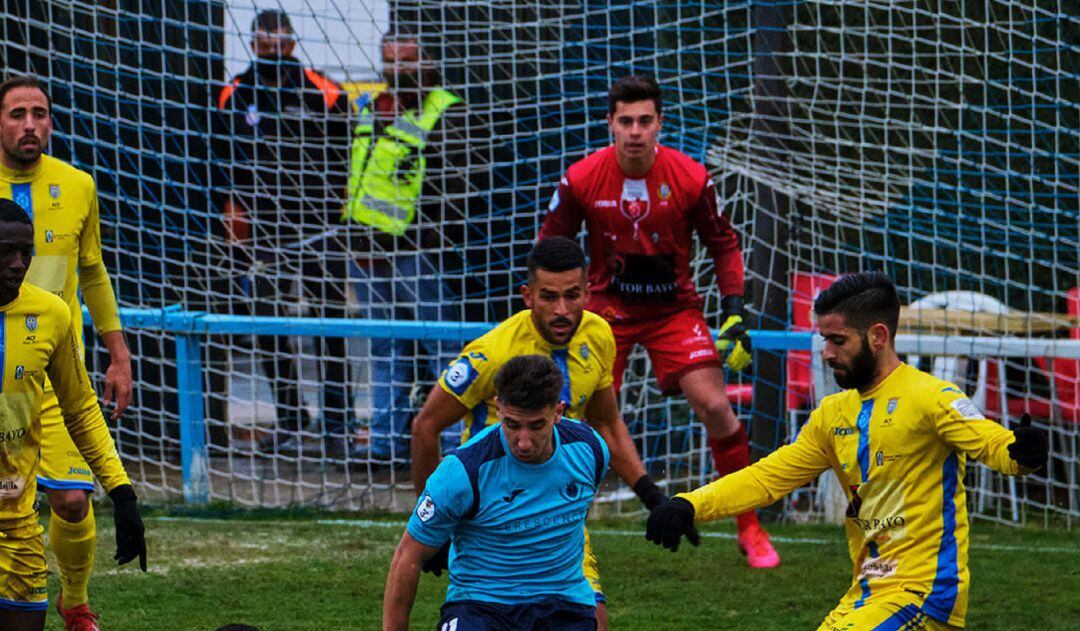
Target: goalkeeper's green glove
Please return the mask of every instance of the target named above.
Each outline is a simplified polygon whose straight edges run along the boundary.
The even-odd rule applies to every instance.
[[[651,511],[646,528],[646,539],[675,553],[683,536],[694,546],[700,545],[700,537],[694,526],[694,507],[690,502],[680,497],[676,497],[668,500]]]
[[[743,371],[752,363],[751,341],[747,329],[742,297],[738,296],[726,296],[721,300],[722,322],[716,342],[716,348],[725,358],[726,365],[734,371]]]
[[[1019,426],[1013,430],[1015,441],[1008,445],[1007,449],[1010,457],[1020,465],[1034,472],[1042,468],[1046,463],[1049,449],[1047,433],[1043,430],[1031,426],[1031,415],[1026,413],[1021,418]]]

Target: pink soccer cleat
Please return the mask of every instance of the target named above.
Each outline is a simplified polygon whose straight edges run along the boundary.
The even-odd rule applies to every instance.
[[[780,565],[780,557],[771,544],[768,534],[756,524],[738,532],[737,542],[741,552],[746,556],[748,565],[753,568],[772,568]]]

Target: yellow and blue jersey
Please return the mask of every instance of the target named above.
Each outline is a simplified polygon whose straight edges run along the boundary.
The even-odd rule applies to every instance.
[[[586,310],[576,331],[566,346],[554,346],[547,342],[536,329],[530,310],[524,310],[512,316],[484,335],[470,343],[442,374],[439,381],[440,386],[470,410],[462,438],[464,442],[488,425],[499,423],[494,402],[495,394],[494,378],[500,368],[512,357],[529,354],[549,355],[563,372],[564,384],[561,399],[567,404],[564,416],[584,421],[587,405],[594,393],[612,385],[612,368],[615,356],[615,341],[609,324],[596,314]]]
[[[16,171],[0,164],[0,197],[10,198],[24,208],[33,220],[35,232],[34,257],[25,281],[55,294],[67,303],[77,330],[82,331],[82,311],[79,299],[79,288],[94,318],[94,324],[99,334],[121,329],[115,297],[102,259],[97,190],[91,175],[57,159],[44,154],[38,165],[29,171]]]
[[[57,296],[24,282],[16,299],[6,305],[0,305],[0,532],[31,526],[38,521],[34,505],[36,490],[35,470],[38,464],[42,428],[41,424],[42,402],[46,395],[46,376],[50,380],[64,414],[64,422],[73,441],[107,491],[130,482],[121,464],[84,366],[78,331],[73,325],[68,306]]]
[[[591,607],[597,603],[594,589],[583,573],[585,549],[584,524],[590,504],[609,465],[610,452],[598,433],[585,423],[563,418],[554,427],[555,450],[547,461],[537,464],[521,462],[511,453],[500,425],[493,425],[478,433],[475,438],[443,459],[429,479],[407,524],[408,533],[422,544],[437,548],[450,540],[450,581],[446,601],[472,600],[513,605],[533,603],[551,597]]]
[[[79,298],[80,290],[99,334],[121,330],[121,325],[115,295],[102,257],[97,190],[91,175],[59,160],[43,154],[39,163],[30,170],[16,171],[0,164],[0,196],[11,198],[26,210],[33,220],[35,231],[34,256],[25,281],[51,292],[68,305],[81,350],[83,339],[83,313]],[[65,431],[58,403],[47,379],[46,390],[49,394],[42,402],[42,456],[38,480],[39,487],[49,489],[80,489],[92,491],[94,487],[91,473]]]
[[[969,457],[1007,474],[1025,473],[1008,455],[1007,447],[1016,439],[1011,431],[986,418],[958,387],[903,363],[875,388],[863,394],[853,389],[825,397],[794,441],[745,469],[682,496],[694,504],[696,521],[714,520],[772,503],[831,468],[841,481],[849,501],[845,527],[853,569],[853,582],[837,609],[858,609],[874,598],[906,591],[919,595],[918,609],[934,620],[962,627],[968,604],[968,519],[963,478]]]

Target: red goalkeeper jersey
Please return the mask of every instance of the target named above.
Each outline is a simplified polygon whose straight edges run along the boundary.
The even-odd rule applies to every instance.
[[[588,308],[612,322],[653,319],[689,307],[701,307],[690,265],[694,253],[693,230],[713,257],[719,290],[723,296],[743,294],[743,267],[738,237],[726,216],[719,210],[713,183],[704,166],[676,150],[658,145],[655,163],[643,179],[627,178],[618,165],[614,146],[602,149],[573,164],[563,177],[540,230],[540,238],[555,236],[575,237],[584,219],[590,258],[589,284],[592,295]]]

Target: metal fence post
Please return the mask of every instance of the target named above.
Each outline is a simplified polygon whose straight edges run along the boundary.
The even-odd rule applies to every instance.
[[[183,493],[185,502],[191,504],[206,504],[209,500],[209,465],[205,442],[205,425],[203,409],[202,357],[199,334],[193,326],[201,314],[183,314],[184,326],[176,327],[176,347]]]

